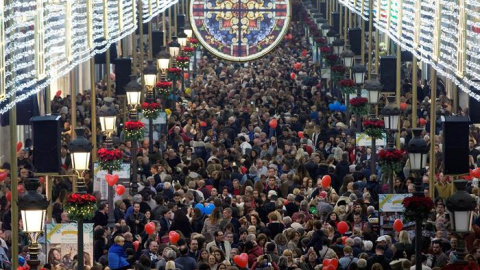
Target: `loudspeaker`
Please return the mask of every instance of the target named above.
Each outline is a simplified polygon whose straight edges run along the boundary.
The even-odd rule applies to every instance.
[[[326,2],[325,1],[321,1],[320,4],[320,13],[323,14],[327,14],[326,6]]]
[[[115,61],[115,77],[116,91],[116,95],[126,95],[126,91],[125,87],[130,81],[130,77],[129,77],[132,73],[132,60],[129,58],[117,58]]]
[[[106,64],[106,51],[100,54],[97,54],[94,56],[95,64]],[[113,65],[115,59],[118,57],[117,53],[117,49],[116,44],[111,44],[110,49],[110,60]],[[100,49],[99,47],[98,49]]]
[[[184,14],[178,14],[177,17],[177,30],[178,32],[179,28],[184,28],[186,19],[186,15]]]
[[[152,53],[154,57],[161,51],[161,47],[164,46],[163,40],[164,32],[162,31],[152,31]]]
[[[33,132],[33,162],[36,173],[60,173],[61,165],[61,136],[60,115],[49,115],[45,116],[37,116],[32,118],[31,120]]]
[[[31,95],[24,100],[16,104],[16,111],[17,125],[30,125],[30,119],[35,116],[39,116],[40,114],[38,103],[36,95]],[[9,121],[9,114],[8,112],[1,115],[1,126],[8,126],[10,122]]]
[[[381,56],[380,59],[380,64],[379,68],[380,80],[381,84],[384,85],[382,92],[395,92],[396,90],[396,56]]]
[[[332,17],[333,27],[334,31],[338,34],[340,34],[340,27],[339,29],[340,23],[340,17],[339,12],[333,12],[331,13]]]
[[[443,127],[443,135],[444,139],[443,146],[443,171],[445,175],[460,175],[469,173],[469,127],[470,121],[469,117],[452,116],[448,116],[444,118]]]
[[[413,60],[413,54],[409,51],[401,51],[401,61],[404,62],[412,62]]]
[[[469,111],[469,115],[472,122],[472,123],[477,124],[479,124],[480,122],[480,102],[470,96],[469,97],[469,107],[468,105]],[[474,92],[478,92],[478,90],[473,87],[470,87],[470,91]],[[478,83],[480,81],[473,80]]]
[[[355,54],[356,55],[360,56],[361,54],[361,28],[352,28],[348,29],[348,38],[351,48],[350,48]]]

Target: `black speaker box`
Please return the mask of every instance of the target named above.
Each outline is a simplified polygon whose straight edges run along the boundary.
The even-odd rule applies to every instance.
[[[409,51],[401,51],[401,61],[404,62],[412,62],[413,60],[413,54]]]
[[[477,124],[479,124],[480,122],[480,102],[470,96],[469,99],[469,115],[472,122],[472,123]],[[470,87],[470,90],[473,92],[477,92],[480,90],[473,88],[475,87]],[[477,83],[479,82],[477,81],[476,81]]]
[[[60,154],[61,150],[61,136],[60,115],[48,115],[46,116],[37,116],[32,118],[31,120],[33,132],[33,162],[36,173],[60,173],[61,165],[61,158]]]
[[[338,34],[340,34],[340,14],[337,12],[333,12],[331,13],[332,17],[333,27],[334,31]]]
[[[35,116],[39,116],[40,114],[38,103],[36,95],[32,95],[24,100],[16,104],[16,111],[17,125],[30,125],[30,119]],[[1,126],[8,126],[10,122],[9,119],[10,114],[8,112],[1,115]]]
[[[106,64],[106,51],[100,54],[96,54],[94,57],[95,64]],[[115,59],[118,57],[117,53],[117,49],[116,44],[111,44],[110,49],[110,60],[113,65]]]
[[[360,56],[361,54],[361,28],[352,28],[348,29],[348,39],[351,47],[350,49],[356,54],[354,55]]]
[[[384,85],[382,92],[395,92],[396,90],[396,56],[381,56],[380,59],[380,64],[379,68],[380,80],[381,84]]]
[[[178,14],[177,17],[177,30],[178,32],[179,28],[184,28],[186,20],[186,15],[184,14]]]
[[[125,87],[130,81],[130,77],[129,77],[132,73],[132,60],[129,58],[117,58],[115,61],[115,77],[116,91],[116,95],[126,95],[126,91]]]
[[[152,53],[154,57],[161,51],[161,47],[164,46],[165,46],[163,42],[164,32],[162,31],[152,31]]]
[[[443,148],[443,171],[445,175],[460,175],[469,173],[469,126],[471,122],[469,117],[451,116],[446,116],[443,125],[443,133],[444,137]]]

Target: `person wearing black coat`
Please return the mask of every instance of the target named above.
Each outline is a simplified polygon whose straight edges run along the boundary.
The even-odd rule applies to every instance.
[[[348,153],[343,153],[342,156],[342,160],[337,164],[335,169],[335,173],[338,177],[340,181],[343,181],[343,179],[348,173],[349,175],[349,167],[350,165],[348,161]]]
[[[392,270],[391,266],[390,265],[390,260],[387,259],[384,255],[385,247],[381,245],[377,245],[375,253],[375,255],[371,256],[367,261],[367,269],[371,269],[373,264],[378,263],[382,266],[384,270]]]
[[[311,246],[314,249],[317,256],[320,256],[319,251],[322,250],[323,246],[323,242],[324,234],[322,230],[322,222],[319,220],[315,220],[313,224],[315,230],[310,240],[307,245],[307,251]]]

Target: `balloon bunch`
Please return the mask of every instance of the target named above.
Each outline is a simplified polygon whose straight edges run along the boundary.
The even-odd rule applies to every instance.
[[[195,208],[199,209],[201,213],[207,214],[207,215],[211,214],[214,209],[215,209],[215,205],[212,203],[210,203],[205,206],[205,205],[201,203],[197,203],[195,206]]]
[[[335,111],[346,112],[346,106],[341,104],[340,103],[339,101],[335,101],[335,102],[328,105],[328,106],[331,111]]]

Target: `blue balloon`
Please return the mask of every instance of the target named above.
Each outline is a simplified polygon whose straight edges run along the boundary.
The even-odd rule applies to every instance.
[[[334,102],[335,106],[340,106],[341,105],[339,101],[336,101]]]
[[[340,111],[338,110],[340,110],[340,106],[342,106],[337,102],[335,102],[334,105],[334,110]]]
[[[24,266],[26,261],[25,258],[19,255],[18,258],[18,262],[19,266]]]
[[[205,206],[201,203],[197,203],[195,206],[195,208],[199,209],[201,213],[205,213]]]
[[[208,215],[212,213],[212,212],[215,208],[215,205],[213,203],[209,203],[205,208],[204,213]]]
[[[340,111],[343,112],[347,111],[346,110],[346,105],[341,105],[340,107]]]
[[[330,110],[334,110],[334,104],[329,104],[328,106]]]

